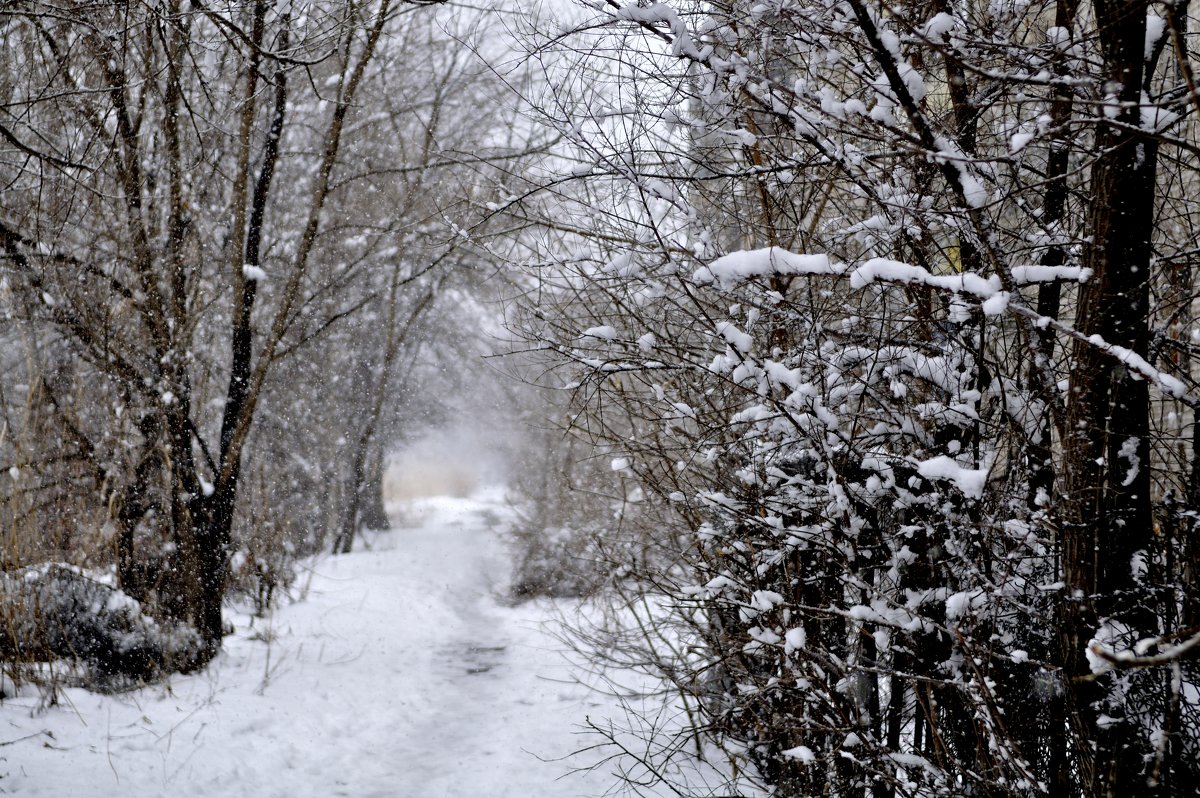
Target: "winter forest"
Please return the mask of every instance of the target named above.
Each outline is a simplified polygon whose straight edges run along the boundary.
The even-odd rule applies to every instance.
[[[7,0],[0,16],[0,793],[26,795],[522,796],[1163,798],[1200,795],[1200,15],[1187,0],[549,0],[539,4],[426,0]]]

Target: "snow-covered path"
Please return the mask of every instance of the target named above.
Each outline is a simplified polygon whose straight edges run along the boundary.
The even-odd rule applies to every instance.
[[[612,714],[612,705],[576,683],[556,641],[539,627],[551,610],[536,603],[509,608],[496,600],[508,564],[487,503],[435,499],[422,505],[429,517],[420,529],[399,529],[372,539],[371,550],[315,563],[304,601],[280,609],[267,621],[242,618],[217,665],[203,675],[174,678],[169,685],[112,697],[68,689],[61,705],[38,715],[36,694],[0,704],[0,794],[60,796],[229,796],[395,796],[399,798],[486,797],[557,798],[602,794],[613,786],[609,775],[593,773],[558,779],[572,763],[556,760],[587,743],[575,734],[585,717]]]

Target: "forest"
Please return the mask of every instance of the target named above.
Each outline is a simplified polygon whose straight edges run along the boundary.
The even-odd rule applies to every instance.
[[[132,696],[228,669],[250,645],[241,626],[302,609],[320,569],[386,580],[354,557],[429,557],[411,576],[481,593],[496,618],[546,611],[579,679],[607,696],[615,716],[573,713],[591,782],[563,795],[1161,798],[1197,795],[1200,767],[1200,331],[1200,17],[1187,0],[568,0],[531,4],[420,0],[10,0],[0,10],[0,714],[43,716],[85,695]],[[397,510],[403,480],[458,499],[495,487],[476,521],[446,520],[443,541]],[[21,756],[0,728],[0,790],[55,795],[50,772],[13,776]],[[514,642],[463,638],[466,673],[487,678]],[[285,794],[483,795],[478,785],[336,793],[316,780]],[[421,599],[411,582],[382,613],[402,627]],[[511,786],[513,795],[556,796],[569,786]],[[371,690],[429,691],[410,679]],[[485,614],[456,616],[482,636]]]

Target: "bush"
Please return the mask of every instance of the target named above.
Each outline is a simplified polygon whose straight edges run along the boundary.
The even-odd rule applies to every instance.
[[[160,678],[171,671],[188,670],[201,654],[202,642],[196,631],[186,623],[157,620],[145,614],[139,602],[120,590],[91,577],[74,567],[58,564],[47,564],[0,575],[0,660],[9,663],[45,663],[66,661],[74,665],[83,685],[109,691]]]
[[[542,527],[523,525],[512,530],[517,550],[511,592],[514,598],[520,600],[542,597],[562,598],[588,596],[603,582],[603,573],[592,544],[598,538],[591,529],[574,530],[564,527]]]

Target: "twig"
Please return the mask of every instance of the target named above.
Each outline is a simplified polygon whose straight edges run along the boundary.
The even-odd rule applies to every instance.
[[[16,739],[5,741],[0,741],[0,747],[13,745],[17,743],[44,735],[54,740],[53,734],[48,730],[43,730]]]
[[[111,706],[109,706],[106,721],[106,755],[107,761],[111,769],[118,784],[120,784],[119,774],[112,759],[111,748]]]

